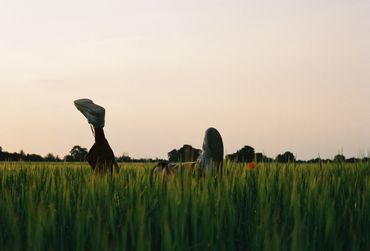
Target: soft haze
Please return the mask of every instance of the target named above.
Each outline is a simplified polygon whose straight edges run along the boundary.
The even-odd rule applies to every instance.
[[[93,138],[85,118],[73,106],[73,99],[89,97],[107,109],[106,134],[116,155],[127,153],[132,157],[166,157],[168,151],[187,143],[200,148],[204,131],[209,125],[218,128],[222,135],[227,153],[232,153],[247,144],[272,157],[287,150],[293,151],[300,160],[320,156],[329,158],[341,151],[347,156],[369,155],[370,142],[370,1],[317,0],[309,1],[217,1],[213,0],[197,1],[85,1],[13,0],[0,3],[0,111],[1,116],[0,145],[7,151],[21,151],[45,155],[50,152],[64,156],[76,144],[89,148],[93,143]]]

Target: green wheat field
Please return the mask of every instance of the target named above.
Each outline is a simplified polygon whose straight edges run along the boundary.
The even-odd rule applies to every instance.
[[[195,175],[185,169],[165,178],[159,175],[150,176],[153,164],[121,164],[121,172],[112,176],[101,176],[93,172],[86,163],[48,163],[2,162],[0,166],[0,250],[7,250],[365,250],[370,250],[370,163],[344,164],[339,163],[325,164],[257,164],[256,169],[246,170],[244,165],[225,163],[223,175],[208,174],[204,176]]]

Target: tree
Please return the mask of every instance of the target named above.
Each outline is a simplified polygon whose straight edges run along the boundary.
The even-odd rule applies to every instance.
[[[189,162],[196,161],[199,157],[201,153],[201,150],[199,149],[194,148],[190,145],[185,144],[185,145],[178,150],[174,149],[168,153],[168,158],[170,162]]]
[[[241,149],[236,152],[236,153],[225,156],[227,157],[225,158],[235,162],[251,162],[255,160],[255,151],[253,147],[246,145]]]
[[[82,147],[78,145],[77,145],[73,147],[70,152],[70,155],[65,156],[65,161],[84,161],[86,156],[88,153],[87,149]]]
[[[262,153],[256,153],[255,156],[255,161],[258,162],[262,162],[266,163],[268,162],[272,162],[272,159],[266,156]]]
[[[316,157],[318,158],[311,159],[306,162],[308,163],[321,163],[322,161],[320,157]]]
[[[196,149],[194,148],[190,145],[184,145],[183,147],[178,150],[179,156],[179,161],[184,162],[192,162],[197,160],[201,152],[201,150],[200,149]]]
[[[55,161],[59,162],[62,161],[60,157],[58,156],[60,155],[56,155],[55,160]]]
[[[40,162],[45,160],[43,159],[42,156],[35,154],[27,154],[27,155],[24,160],[27,161],[33,161]]]
[[[132,162],[131,156],[130,158],[127,153],[123,153],[121,157],[117,158],[117,161],[120,162]]]
[[[51,153],[48,153],[44,158],[45,161],[53,162],[57,160],[55,156]]]
[[[22,149],[19,154],[19,160],[25,160],[26,155],[24,151]]]
[[[276,161],[281,163],[285,163],[294,162],[296,161],[294,154],[288,151],[283,154],[279,154],[276,158]]]
[[[346,161],[346,157],[345,156],[341,154],[337,154],[334,158],[334,161],[339,162],[345,162]]]
[[[179,160],[179,155],[177,150],[175,149],[174,149],[168,153],[168,158],[170,162],[178,162]]]
[[[346,158],[345,162],[346,161],[348,163],[354,163],[359,162],[362,160],[354,157],[350,157],[352,158]]]
[[[37,161],[39,162],[44,160],[40,155],[34,154],[26,154],[22,149],[19,153],[13,152],[15,153],[4,152],[0,151],[0,161]]]

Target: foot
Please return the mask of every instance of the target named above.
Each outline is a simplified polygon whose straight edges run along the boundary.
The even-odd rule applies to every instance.
[[[93,103],[93,101],[89,99],[79,99],[74,101],[74,104],[79,111],[85,116],[90,124],[97,128],[103,128],[105,124],[105,109],[102,107]]]
[[[214,128],[209,128],[205,133],[205,135],[203,143],[203,150],[200,156],[197,161],[202,168],[206,169],[210,169],[211,167],[222,168],[223,162],[223,158],[224,150],[222,138],[219,132]]]

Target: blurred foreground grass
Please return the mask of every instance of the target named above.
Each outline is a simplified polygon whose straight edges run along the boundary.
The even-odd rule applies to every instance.
[[[120,173],[112,177],[95,175],[86,163],[44,163],[2,162],[0,166],[0,250],[7,250],[370,250],[370,163],[348,164],[303,165],[259,164],[255,170],[247,170],[241,165],[226,163],[224,176],[210,176],[198,178],[187,172],[179,173],[164,180],[158,175],[151,182],[150,175],[152,164],[122,164]]]

